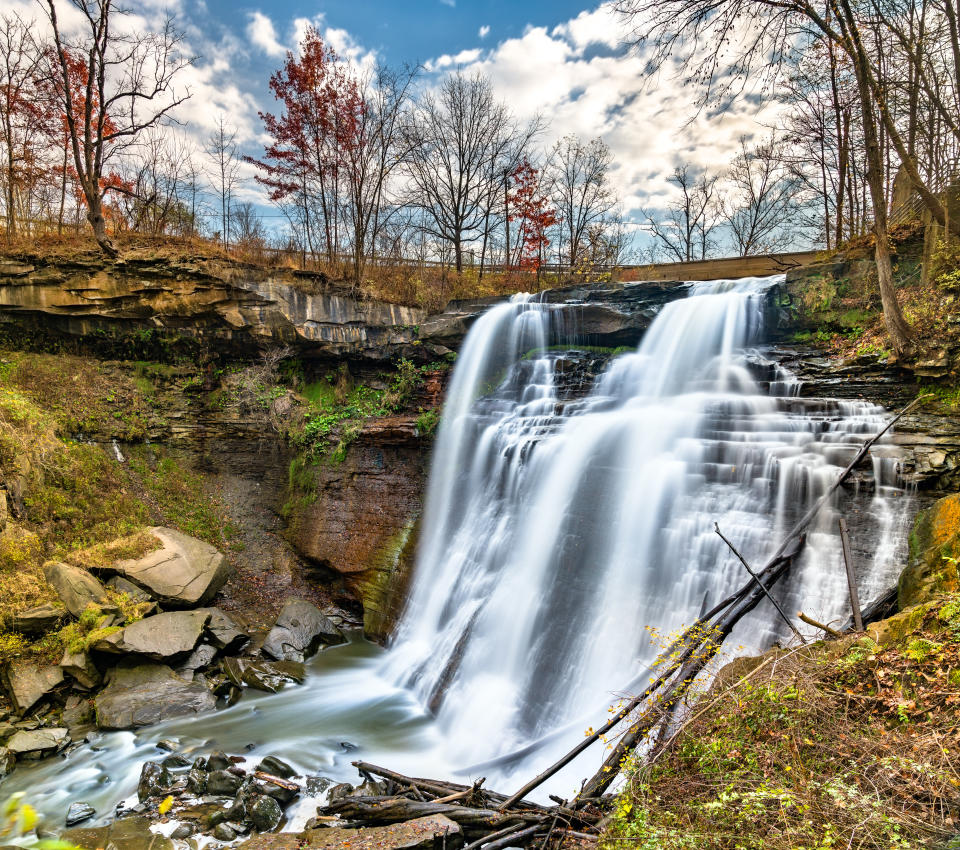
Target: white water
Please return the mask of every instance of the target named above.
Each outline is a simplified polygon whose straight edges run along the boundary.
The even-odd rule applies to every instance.
[[[414,584],[401,626],[387,654],[358,643],[320,653],[305,685],[275,696],[257,695],[214,715],[169,721],[158,728],[100,736],[95,745],[14,773],[2,791],[27,790],[42,810],[58,818],[71,800],[87,800],[106,816],[118,800],[134,792],[141,762],[157,755],[152,744],[163,737],[178,737],[189,752],[252,750],[251,759],[277,753],[307,772],[355,782],[350,760],[361,758],[422,775],[469,775],[483,773],[489,786],[510,790],[577,742],[585,726],[604,721],[606,705],[641,679],[659,649],[645,629],[672,632],[745,581],[744,572],[712,530],[715,520],[748,560],[759,564],[791,522],[830,485],[863,438],[883,427],[885,411],[867,403],[799,399],[796,382],[752,349],[762,338],[763,294],[774,278],[696,284],[690,297],[666,305],[636,352],[616,357],[585,398],[573,399],[562,373],[573,355],[548,348],[571,338],[576,309],[522,299],[492,308],[473,327],[458,358],[436,446]],[[895,479],[896,462],[876,449],[874,492],[840,497],[865,552],[858,562],[862,598],[868,599],[894,578],[906,515]],[[845,584],[835,533],[837,510],[824,510],[789,584],[776,590],[788,612],[802,609],[824,621],[842,619]],[[731,641],[756,650],[788,635],[770,606],[760,605]],[[548,791],[569,794],[603,754],[574,764]],[[347,753],[342,740],[360,747]]]

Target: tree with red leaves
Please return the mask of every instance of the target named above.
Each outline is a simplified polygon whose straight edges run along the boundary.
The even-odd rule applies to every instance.
[[[340,236],[339,229],[344,161],[343,149],[354,145],[364,106],[358,84],[338,58],[334,50],[325,44],[317,31],[310,27],[300,45],[299,58],[289,51],[282,68],[272,75],[269,85],[275,97],[284,106],[281,114],[259,113],[272,140],[266,147],[264,161],[248,159],[261,171],[256,180],[269,189],[271,199],[277,202],[293,200],[299,214],[304,237],[311,253],[315,252],[320,234],[329,261],[335,261]],[[315,232],[318,211],[323,233]]]
[[[541,191],[541,172],[525,158],[515,167],[509,178],[511,186],[508,196],[509,208],[508,223],[517,222],[517,244],[512,256],[507,259],[507,266],[538,272],[543,262],[545,249],[551,244],[546,232],[558,222],[556,210],[552,208],[549,197]]]

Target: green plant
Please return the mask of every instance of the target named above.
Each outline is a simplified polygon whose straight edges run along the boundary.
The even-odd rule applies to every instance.
[[[27,803],[23,792],[18,792],[10,797],[3,805],[0,811],[0,839],[6,843],[23,839],[36,828],[38,821],[36,811]],[[44,838],[30,845],[38,850],[81,850],[74,845],[59,839]]]
[[[424,437],[432,435],[439,423],[440,419],[440,414],[437,409],[432,408],[427,410],[421,410],[416,420],[416,429],[419,436]]]

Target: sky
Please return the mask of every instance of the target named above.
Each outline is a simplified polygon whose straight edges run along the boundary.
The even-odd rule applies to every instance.
[[[523,120],[541,114],[549,123],[538,143],[544,148],[570,132],[589,140],[598,135],[611,147],[615,165],[611,176],[628,221],[642,222],[642,211],[665,206],[672,191],[667,178],[681,162],[714,170],[733,159],[740,135],[763,136],[776,108],[769,99],[743,98],[721,110],[695,110],[698,93],[669,66],[650,76],[645,57],[623,47],[623,25],[607,4],[580,0],[383,0],[273,0],[238,4],[229,0],[138,0],[126,6],[135,13],[129,26],[154,26],[165,13],[173,12],[196,62],[182,73],[181,84],[189,87],[193,96],[176,112],[185,134],[201,147],[221,115],[236,128],[244,153],[261,156],[265,138],[258,112],[276,109],[267,85],[271,73],[282,64],[287,50],[295,48],[306,26],[311,23],[341,56],[368,67],[378,61],[391,65],[414,64],[424,68],[419,85],[432,86],[453,69],[488,73],[500,98]],[[248,169],[240,195],[270,213]],[[0,9],[36,15],[36,0],[0,0]],[[70,8],[61,0],[63,27],[70,26]]]

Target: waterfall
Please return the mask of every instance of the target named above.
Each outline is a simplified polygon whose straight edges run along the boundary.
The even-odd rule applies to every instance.
[[[798,398],[799,384],[760,351],[767,290],[783,276],[694,284],[688,296],[665,305],[635,352],[615,357],[584,398],[571,399],[558,368],[575,355],[559,349],[572,335],[576,308],[540,303],[525,296],[491,309],[472,327],[456,364],[435,449],[418,558],[409,602],[385,665],[388,676],[411,689],[435,713],[451,761],[465,765],[510,751],[572,724],[603,718],[602,708],[645,671],[658,653],[648,629],[666,634],[694,621],[704,601],[714,604],[747,578],[742,568],[713,531],[715,521],[749,561],[759,565],[781,535],[833,482],[865,436],[883,427],[885,410],[869,403]],[[792,580],[776,591],[788,612],[802,609],[827,621],[842,617],[845,586],[836,526],[844,495],[822,514]],[[865,597],[877,591],[892,575],[898,527],[896,464],[877,461],[873,493],[857,524],[870,531],[874,560],[859,565]],[[733,641],[758,650],[786,634],[771,605],[762,605],[740,628]]]

